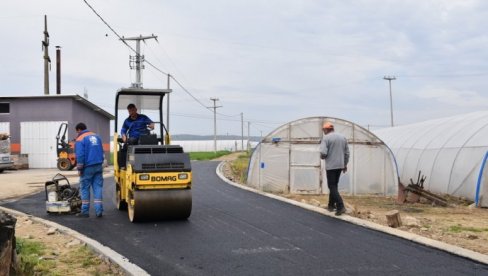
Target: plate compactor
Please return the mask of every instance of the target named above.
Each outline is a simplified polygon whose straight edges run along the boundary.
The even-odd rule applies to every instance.
[[[51,180],[45,183],[46,203],[46,209],[47,213],[58,213],[56,214],[67,213],[71,214],[74,213],[79,213],[81,210],[81,200],[79,192],[79,189],[71,186],[68,180],[64,175],[60,174],[56,174]]]

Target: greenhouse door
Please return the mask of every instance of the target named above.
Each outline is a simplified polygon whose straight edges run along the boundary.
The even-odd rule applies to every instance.
[[[294,194],[319,194],[322,192],[320,183],[321,175],[321,170],[319,150],[319,144],[292,144],[290,150],[290,192]]]

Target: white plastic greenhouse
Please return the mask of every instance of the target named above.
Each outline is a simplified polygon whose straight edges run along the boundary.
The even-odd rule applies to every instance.
[[[485,177],[488,145],[488,112],[483,111],[451,117],[427,121],[419,123],[374,131],[391,148],[395,155],[398,164],[400,179],[404,185],[410,184],[410,177],[416,182],[419,172],[426,177],[424,188],[432,192],[464,197],[476,202],[477,206],[488,206],[488,183]]]
[[[312,117],[302,119],[285,124],[268,134],[254,150],[250,160],[247,183],[251,187],[268,192],[279,193],[310,194],[321,194],[328,193],[327,182],[324,169],[324,161],[320,159],[319,145],[323,135],[322,126],[324,122],[332,122],[335,127],[335,131],[344,135],[348,138],[350,153],[350,161],[348,165],[348,172],[340,177],[339,188],[341,192],[354,195],[359,194],[372,194],[395,195],[398,190],[398,178],[396,166],[391,152],[380,139],[367,130],[351,122],[341,119],[325,117]]]

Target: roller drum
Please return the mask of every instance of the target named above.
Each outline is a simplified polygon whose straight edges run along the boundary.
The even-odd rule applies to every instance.
[[[129,219],[133,222],[140,221],[174,219],[186,219],[190,216],[192,208],[192,200],[191,189],[185,189],[181,190],[177,189],[173,190],[167,189],[169,190],[139,190],[133,191],[134,206],[129,205]]]

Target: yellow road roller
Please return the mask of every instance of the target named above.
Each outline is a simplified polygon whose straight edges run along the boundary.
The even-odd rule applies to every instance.
[[[115,195],[117,210],[127,210],[130,222],[149,221],[171,219],[186,219],[190,216],[192,208],[192,174],[189,154],[184,152],[182,147],[178,145],[171,145],[168,131],[163,121],[163,99],[172,90],[164,89],[123,88],[116,92],[115,107],[114,162]],[[142,127],[143,131],[136,140],[129,137],[131,127],[141,129],[138,120],[129,120],[130,124],[124,125],[130,130],[124,133],[118,133],[128,115],[128,107],[132,103],[140,113],[146,115],[152,122],[152,130]],[[128,139],[121,139],[123,134]]]

